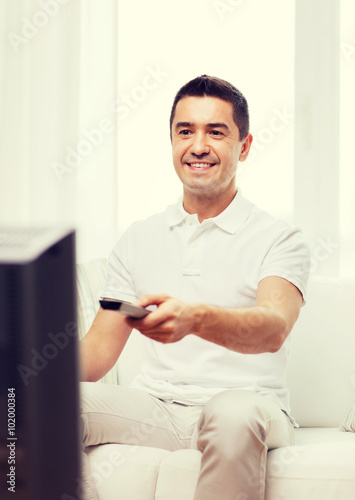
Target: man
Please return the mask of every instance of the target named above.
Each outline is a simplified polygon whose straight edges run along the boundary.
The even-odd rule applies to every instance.
[[[81,350],[84,381],[97,381],[116,363],[133,327],[147,337],[147,360],[130,388],[97,384],[84,384],[83,395],[84,442],[86,446],[106,442],[129,443],[130,418],[141,422],[159,409],[165,416],[140,444],[171,449],[194,447],[202,452],[201,468],[194,499],[199,500],[264,499],[267,449],[293,444],[293,420],[289,412],[288,393],[283,384],[288,350],[288,336],[299,314],[305,291],[309,258],[307,246],[298,230],[260,210],[242,196],[236,185],[237,162],[246,160],[252,143],[247,102],[236,88],[224,80],[204,75],[184,85],[176,96],[171,113],[170,126],[174,168],[183,185],[183,197],[164,212],[132,225],[110,255],[105,297],[133,302],[144,307],[155,305],[156,309],[143,319],[129,319],[116,312],[100,309],[87,336],[82,341]],[[105,417],[99,412],[104,404]]]

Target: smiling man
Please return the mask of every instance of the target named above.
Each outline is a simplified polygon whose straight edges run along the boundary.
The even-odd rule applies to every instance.
[[[122,237],[110,256],[104,297],[133,302],[143,307],[155,305],[156,309],[143,319],[129,319],[116,312],[100,309],[90,330],[81,344],[83,383],[83,444],[88,446],[106,442],[130,443],[130,438],[140,439],[132,427],[132,422],[150,422],[152,429],[142,437],[140,445],[161,447],[171,450],[192,447],[202,451],[201,467],[194,500],[264,499],[267,449],[293,444],[294,421],[290,413],[288,392],[284,385],[290,334],[304,300],[309,264],[308,248],[299,230],[269,215],[244,198],[236,184],[237,163],[247,159],[252,143],[247,102],[242,94],[227,81],[204,75],[187,83],[176,95],[171,112],[170,127],[174,168],[183,185],[183,194],[180,200],[165,211],[133,224]],[[133,328],[138,330],[147,338],[147,355],[141,371],[129,388],[90,383],[101,378],[116,362]],[[88,473],[85,477],[88,498],[97,498]]]

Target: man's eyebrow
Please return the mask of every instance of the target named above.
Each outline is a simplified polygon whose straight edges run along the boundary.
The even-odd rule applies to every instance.
[[[181,122],[176,123],[175,128],[176,129],[184,127],[191,127],[195,125],[194,123],[189,122],[185,122],[181,121]]]
[[[214,122],[212,123],[207,123],[206,127],[209,128],[222,128],[228,131],[230,130],[227,124],[223,122]],[[175,128],[176,129],[178,129],[184,127],[192,127],[196,125],[197,124],[185,121],[183,121],[176,123]]]
[[[222,128],[228,131],[230,130],[227,124],[223,122],[217,122],[215,123],[208,123],[207,126],[209,128]]]

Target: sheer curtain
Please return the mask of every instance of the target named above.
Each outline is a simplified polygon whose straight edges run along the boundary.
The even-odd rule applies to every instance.
[[[77,231],[77,260],[86,260],[107,254],[117,238],[117,165],[116,116],[111,109],[116,99],[117,79],[117,1],[96,2],[92,0],[22,0],[18,2],[3,0],[0,7],[0,225],[56,225],[72,227]]]

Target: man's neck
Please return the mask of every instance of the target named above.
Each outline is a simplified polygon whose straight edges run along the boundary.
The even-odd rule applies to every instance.
[[[184,190],[183,201],[184,210],[190,214],[197,214],[200,224],[203,220],[215,217],[222,213],[229,205],[235,197],[237,192],[237,187],[235,190],[229,193],[224,193],[223,196],[214,194],[210,197],[205,194],[200,196],[192,195]]]

